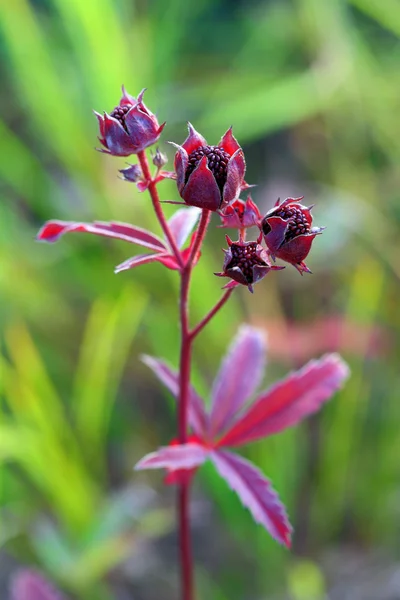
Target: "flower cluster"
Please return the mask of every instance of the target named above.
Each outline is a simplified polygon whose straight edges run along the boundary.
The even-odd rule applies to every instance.
[[[205,211],[215,212],[220,216],[222,228],[233,228],[238,230],[238,241],[233,241],[227,236],[228,249],[224,249],[225,257],[221,271],[214,274],[231,280],[223,287],[230,289],[243,284],[253,293],[253,285],[262,279],[271,271],[280,270],[285,267],[271,265],[278,258],[292,265],[301,273],[312,273],[304,262],[317,235],[321,234],[324,228],[312,226],[311,208],[301,204],[302,198],[288,198],[282,202],[278,200],[274,207],[263,217],[250,195],[245,201],[239,198],[242,191],[250,187],[244,180],[246,165],[243,151],[229,127],[217,145],[209,145],[203,136],[189,123],[189,133],[182,145],[173,144],[177,149],[174,161],[175,170],[171,173],[162,169],[168,160],[158,149],[153,156],[153,163],[157,168],[153,178],[146,177],[142,169],[142,164],[131,164],[120,171],[124,180],[135,183],[140,191],[145,191],[151,183],[156,184],[166,178],[176,179],[178,190],[184,205]],[[157,261],[172,269],[181,269],[190,255],[191,246],[181,252],[180,248],[196,224],[198,213],[191,210],[185,215],[179,210],[167,225],[173,230],[173,236],[177,236],[176,245],[171,237],[163,240],[151,232],[123,223],[85,223],[49,221],[39,233],[39,239],[51,242],[57,240],[64,232],[83,231],[130,241],[152,250],[151,254],[137,255],[116,268],[117,272],[147,263]],[[119,104],[109,115],[96,113],[100,128],[100,141],[104,147],[102,151],[116,156],[141,155],[145,148],[157,142],[165,124],[159,125],[156,117],[143,103],[144,89],[135,100],[123,87],[123,94]],[[258,228],[259,234],[254,240],[246,240],[246,230],[252,227]]]

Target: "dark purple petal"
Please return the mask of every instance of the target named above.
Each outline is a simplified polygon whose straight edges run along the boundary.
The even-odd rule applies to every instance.
[[[286,243],[283,244],[275,253],[276,257],[291,263],[294,264],[300,264],[308,255],[315,237],[323,232],[321,227],[321,231],[299,235],[293,238]]]
[[[193,127],[189,121],[188,126],[189,134],[182,146],[189,156],[194,150],[200,147],[207,145],[207,142],[203,136],[198,132]]]
[[[334,393],[338,390],[349,375],[349,369],[346,363],[336,354],[328,354],[317,360],[312,360],[301,369],[291,374],[260,395],[253,405],[241,416],[233,427],[219,442],[219,446],[236,446],[245,444],[279,432],[298,423],[306,417],[318,410],[322,404],[331,398]]]
[[[242,326],[234,339],[222,364],[214,383],[211,395],[212,400],[210,420],[210,436],[212,440],[219,435],[229,426],[234,415],[242,408],[261,382],[266,360],[266,350],[265,335],[261,330],[248,326]]]
[[[233,135],[232,131],[232,127],[230,127],[221,139],[218,146],[223,148],[230,156],[234,155],[237,150],[242,149]]]
[[[158,139],[166,123],[163,123],[160,127],[154,116],[150,116],[137,105],[131,108],[125,116],[125,124],[129,133],[128,137],[131,145],[135,152],[142,150],[148,146],[154,144]]]
[[[168,251],[168,247],[165,244],[159,237],[147,230],[127,224],[112,222],[99,222],[87,223],[53,220],[45,223],[38,233],[37,238],[40,241],[44,241],[52,243],[57,241],[63,234],[74,232],[82,232],[94,234],[130,242],[151,249],[158,251]]]
[[[181,195],[188,205],[195,206],[205,209],[216,211],[219,207],[221,203],[221,196],[219,188],[212,172],[208,167],[208,161],[207,156],[203,156],[195,169],[190,175]]]
[[[135,466],[135,470],[155,469],[162,468],[173,471],[185,469],[191,469],[200,465],[205,461],[208,456],[210,451],[206,447],[196,443],[189,443],[185,444],[162,447],[155,452],[148,454],[139,461]]]
[[[147,254],[137,255],[128,259],[122,263],[117,266],[114,271],[116,273],[131,269],[138,266],[160,260],[160,255],[156,253],[152,254]]]
[[[11,593],[10,600],[62,600],[64,597],[41,575],[33,570],[25,569],[21,569],[13,578],[11,584]]]
[[[197,222],[201,211],[198,207],[182,208],[175,212],[173,216],[168,221],[169,227],[177,243],[178,248],[181,248],[191,233]]]
[[[121,123],[116,119],[105,113],[103,125],[104,129],[105,146],[109,150],[111,154],[121,156],[130,156],[135,151],[132,146],[131,137],[125,130]]]
[[[162,383],[166,386],[176,399],[178,399],[179,393],[179,374],[175,371],[165,362],[159,359],[147,355],[143,355],[142,360],[155,374]],[[194,432],[200,437],[204,437],[205,433],[207,429],[208,417],[205,411],[204,403],[202,399],[197,393],[191,385],[190,390],[189,415],[189,423]]]
[[[228,162],[227,177],[223,192],[223,200],[224,204],[229,204],[238,198],[242,188],[243,179],[246,166],[243,151],[239,148]]]
[[[288,222],[280,217],[278,216],[273,216],[264,219],[269,224],[270,230],[267,235],[264,236],[265,242],[268,248],[272,254],[274,256],[283,243],[288,226]]]
[[[227,268],[225,272],[225,275],[231,278],[240,284],[251,288],[251,285],[248,280],[239,267],[236,266],[231,268]]]
[[[277,494],[273,489],[270,481],[250,462],[234,454],[224,451],[213,451],[210,456],[218,472],[238,495],[243,505],[248,508],[254,520],[265,528],[275,540],[288,547],[291,545],[291,534],[292,530],[284,507]]]

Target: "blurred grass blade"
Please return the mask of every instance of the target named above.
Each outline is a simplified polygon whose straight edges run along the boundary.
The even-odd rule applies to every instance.
[[[71,103],[68,98],[70,91],[63,83],[62,74],[54,62],[58,58],[52,51],[51,42],[47,38],[31,3],[26,0],[13,0],[13,3],[3,3],[0,21],[0,33],[2,32],[7,52],[13,68],[14,81],[22,96],[24,108],[28,111],[36,129],[37,137],[47,143],[54,153],[69,168],[79,168],[84,164],[88,168],[87,142],[84,137],[85,123],[79,117],[78,106],[71,110]],[[24,44],[21,43],[21,31],[24,31]],[[70,151],[72,139],[74,151]],[[29,59],[26,53],[29,48]]]
[[[140,288],[126,285],[117,299],[102,297],[95,302],[90,313],[82,342],[74,387],[73,406],[77,430],[89,457],[97,464],[103,461],[110,415],[123,369],[148,299]]]
[[[368,16],[375,20],[384,28],[400,37],[400,8],[398,0],[350,0],[350,3]]]

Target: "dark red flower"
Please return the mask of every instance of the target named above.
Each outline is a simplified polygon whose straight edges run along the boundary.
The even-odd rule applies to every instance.
[[[144,90],[141,91],[137,99],[128,94],[123,86],[123,94],[119,104],[110,114],[105,113],[102,115],[94,111],[99,122],[100,130],[100,135],[99,140],[105,148],[100,151],[117,156],[127,156],[138,153],[147,147],[157,142],[164,127],[165,123],[160,126],[155,115],[144,105],[143,100]]]
[[[259,523],[280,543],[291,546],[291,528],[285,509],[271,483],[254,464],[227,449],[260,440],[294,426],[318,410],[343,384],[349,373],[347,366],[337,354],[328,354],[317,360],[312,360],[301,369],[290,374],[259,394],[254,401],[250,401],[264,376],[265,360],[265,332],[252,327],[243,326],[229,349],[213,384],[211,394],[211,410],[207,413],[204,401],[191,386],[189,395],[188,418],[193,433],[186,444],[171,443],[146,456],[136,465],[136,469],[167,469],[166,483],[181,483],[188,480],[207,459],[211,460],[218,472],[238,495],[241,501],[250,511],[255,521]],[[143,360],[178,400],[180,385],[179,374],[163,361],[146,355]]]
[[[274,207],[266,214],[262,221],[261,226],[265,242],[273,259],[279,258],[293,265],[300,273],[307,272],[311,273],[304,261],[310,251],[313,240],[318,235],[326,228],[322,227],[311,227],[312,223],[312,217],[310,211],[313,206],[307,207],[300,203],[303,197],[297,198],[288,198],[280,203],[279,198]]]
[[[189,122],[189,135],[182,146],[174,144],[178,149],[175,158],[175,168],[177,176],[177,183],[179,192],[186,204],[215,211],[224,207],[237,199],[242,189],[248,187],[244,180],[245,168],[245,161],[242,149],[232,134],[232,128],[228,129],[217,146],[210,146]]]
[[[219,227],[226,228],[231,228],[242,229],[259,225],[262,217],[257,206],[249,195],[246,201],[239,199],[236,200],[231,204],[227,206],[221,211],[219,213],[222,223]]]
[[[229,250],[224,250],[225,254],[225,258],[222,272],[214,274],[221,277],[228,277],[237,284],[241,284],[247,286],[250,292],[253,292],[253,285],[266,276],[270,270],[280,270],[285,267],[271,266],[267,250],[260,245],[261,240],[244,242],[244,241],[231,242],[229,236],[225,236],[229,246]],[[234,284],[230,283],[225,287],[234,287]]]

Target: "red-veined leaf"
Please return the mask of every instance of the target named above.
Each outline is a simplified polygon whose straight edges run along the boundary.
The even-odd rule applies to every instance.
[[[61,600],[64,598],[42,575],[32,570],[26,569],[22,569],[12,578],[11,589],[11,600]]]
[[[209,454],[218,472],[238,495],[243,505],[248,508],[256,522],[264,526],[273,538],[290,548],[292,529],[288,520],[285,508],[272,486],[270,481],[250,462],[235,454],[224,451],[216,451]]]
[[[201,210],[196,207],[188,207],[176,211],[168,221],[168,224],[177,244],[178,248],[181,248],[197,223]]]
[[[179,375],[164,361],[148,355],[142,355],[142,360],[154,373],[158,378],[170,391],[177,400],[179,395]],[[200,437],[204,437],[207,427],[208,417],[205,411],[204,403],[202,399],[197,393],[191,385],[190,390],[190,398],[188,415],[190,425],[194,432]]]
[[[212,402],[211,414],[209,419],[210,435],[212,439],[229,426],[234,416],[244,405],[260,384],[265,366],[266,350],[265,334],[261,330],[248,326],[242,326],[233,341],[223,361],[214,383],[211,394]]]
[[[349,373],[348,367],[337,354],[328,354],[317,360],[312,360],[301,369],[291,374],[260,395],[253,405],[243,414],[219,442],[218,446],[235,446],[244,444],[276,433],[296,424],[309,415],[317,411],[342,385]]]
[[[172,471],[178,471],[184,469],[192,469],[202,464],[208,456],[210,451],[206,447],[196,443],[188,443],[184,444],[162,447],[155,451],[143,457],[135,466],[135,470],[155,469],[162,468]]]
[[[57,241],[63,234],[74,232],[83,232],[112,238],[130,242],[157,251],[168,251],[168,248],[161,238],[147,230],[128,224],[112,222],[108,223],[104,222],[98,222],[88,223],[53,220],[45,223],[37,235],[38,240],[52,243]]]

